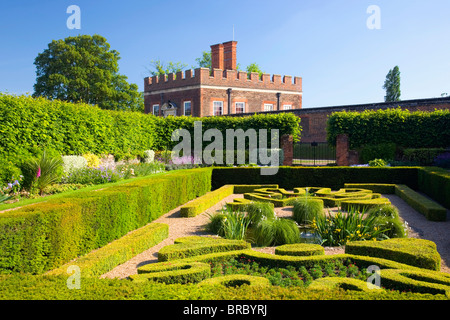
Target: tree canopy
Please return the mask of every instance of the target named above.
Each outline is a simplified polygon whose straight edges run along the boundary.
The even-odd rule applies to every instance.
[[[105,38],[99,35],[81,35],[73,37],[68,37],[62,40],[53,40],[43,52],[38,54],[34,62],[36,66],[36,82],[34,86],[34,97],[42,96],[51,99],[57,99],[72,102],[81,102],[96,105],[103,109],[143,111],[143,95],[138,90],[138,85],[127,83],[127,77],[118,73],[119,69],[118,62],[120,58],[118,51],[111,49]]]
[[[386,78],[383,87],[386,91],[385,102],[391,102],[400,101],[401,92],[400,87],[400,74],[399,67],[396,65],[393,69],[389,70],[388,75],[387,73]]]

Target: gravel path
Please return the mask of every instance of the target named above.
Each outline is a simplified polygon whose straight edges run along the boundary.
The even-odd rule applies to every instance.
[[[235,194],[227,197],[201,214],[191,218],[184,218],[180,217],[180,207],[172,210],[154,221],[160,223],[165,223],[169,225],[169,235],[167,239],[136,256],[105,274],[100,278],[118,278],[122,279],[137,273],[137,268],[146,264],[158,262],[157,255],[158,251],[164,246],[173,244],[175,239],[186,236],[197,235],[211,235],[204,231],[204,227],[209,221],[208,213],[212,213],[222,208],[226,202],[230,202],[235,198],[243,196]],[[397,196],[393,195],[383,195],[391,201],[391,203],[399,209],[400,217],[409,224],[409,237],[427,239],[435,242],[442,259],[441,264],[441,271],[450,273],[450,215],[448,211],[448,218],[446,222],[435,222],[429,221],[422,215],[413,209]],[[276,212],[279,217],[288,216],[292,216],[292,207],[286,207],[284,208],[276,208]],[[345,247],[325,247],[325,254],[333,254],[344,253]],[[254,250],[274,254],[275,247],[268,247],[266,248],[254,248]]]

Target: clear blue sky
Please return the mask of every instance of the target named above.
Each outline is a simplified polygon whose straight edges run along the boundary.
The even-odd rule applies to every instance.
[[[383,82],[388,71],[396,65],[400,67],[402,100],[410,99],[440,97],[441,93],[450,93],[450,0],[394,0],[388,1],[368,0],[292,0],[225,0],[130,0],[126,1],[108,0],[25,0],[20,1],[3,1],[0,10],[0,91],[17,94],[32,93],[35,80],[34,58],[53,40],[81,34],[98,34],[105,37],[113,49],[120,53],[119,72],[127,76],[129,81],[137,84],[143,91],[143,78],[148,75],[151,60],[182,62],[196,67],[195,59],[201,56],[202,51],[210,51],[210,45],[232,40],[234,27],[234,38],[238,43],[237,59],[242,68],[255,61],[267,73],[303,77],[303,108],[363,103],[382,102],[384,98]],[[67,29],[66,22],[70,15],[66,11],[68,6],[74,4],[81,8],[81,30]],[[368,29],[366,22],[371,15],[366,11],[371,4],[380,7],[381,29]]]

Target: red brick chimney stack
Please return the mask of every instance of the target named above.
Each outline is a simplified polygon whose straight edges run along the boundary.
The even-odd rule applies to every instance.
[[[224,45],[222,44],[211,45],[211,65],[212,69],[219,69],[224,70]]]
[[[222,44],[216,44],[211,46],[211,65],[213,69],[230,70],[236,70],[236,64],[237,66],[236,57],[236,53],[237,41],[229,41]]]
[[[230,42],[223,43],[224,49],[224,66],[225,70],[236,70],[236,52],[237,42],[235,41],[228,41]]]

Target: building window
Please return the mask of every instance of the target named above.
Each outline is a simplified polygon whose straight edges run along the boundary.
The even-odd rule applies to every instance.
[[[153,115],[158,116],[159,116],[159,104],[156,104],[152,106],[152,109]]]
[[[223,101],[214,101],[213,104],[213,115],[215,116],[219,116],[223,114]]]
[[[285,104],[287,105],[283,105],[283,110],[291,110],[292,109],[292,105]]]
[[[245,102],[236,102],[235,105],[235,112],[236,114],[241,113],[245,113]]]
[[[186,116],[190,116],[191,114],[191,101],[185,101],[184,104],[184,115]]]
[[[264,111],[273,111],[273,104],[264,104]]]

